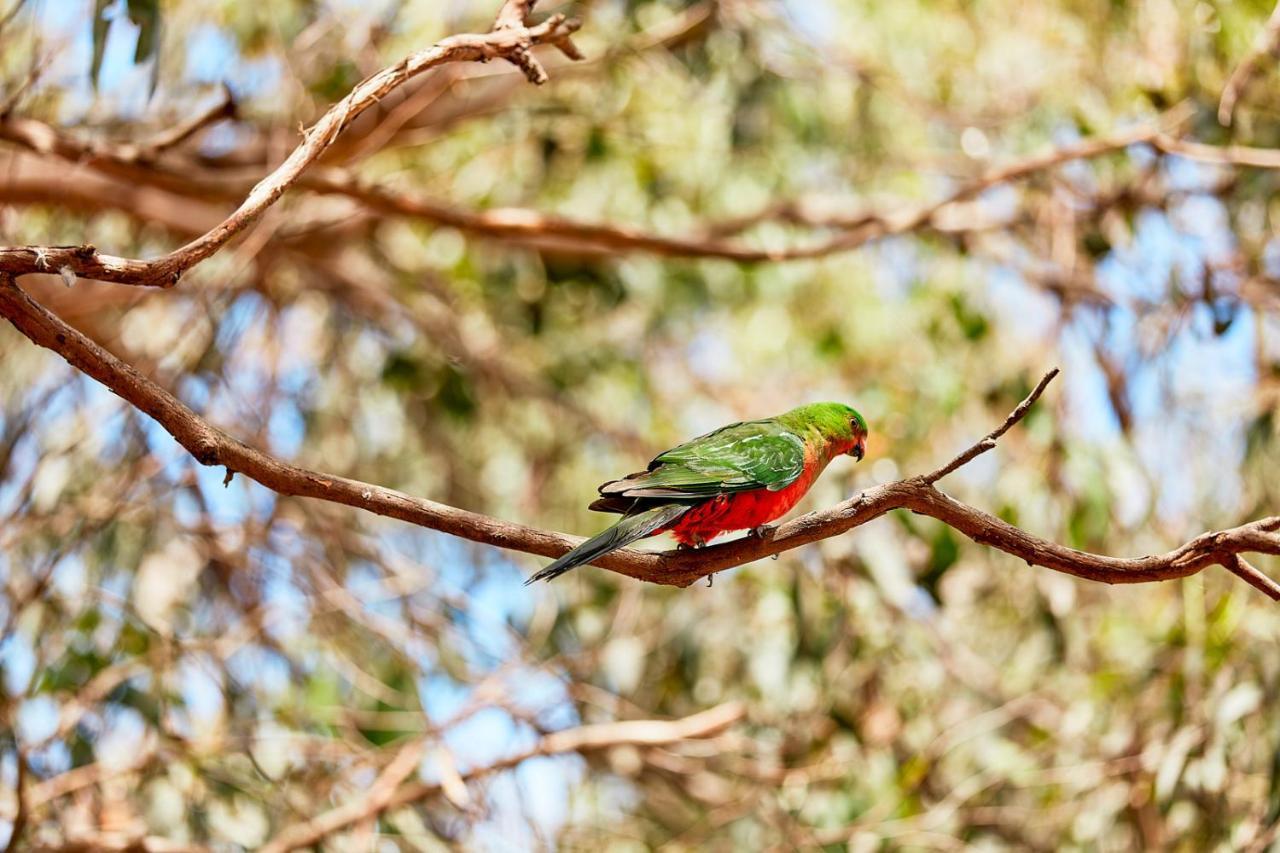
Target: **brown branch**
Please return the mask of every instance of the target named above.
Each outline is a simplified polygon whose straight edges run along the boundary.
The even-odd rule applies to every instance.
[[[15,0],[12,4],[0,18],[0,31],[1,33],[23,8],[26,4],[26,0]]]
[[[530,26],[530,17],[537,0],[506,0],[496,16],[492,29],[493,32],[511,31],[518,32]],[[539,86],[549,80],[546,71],[533,55],[531,49],[532,44],[520,44],[505,54],[504,58],[520,69],[531,83]],[[562,36],[549,38],[548,42],[553,44],[568,58],[576,61],[584,58],[567,34]]]
[[[737,702],[729,702],[678,720],[638,720],[586,725],[545,735],[532,747],[492,764],[453,775],[453,783],[475,780],[512,768],[535,757],[594,752],[620,746],[659,746],[715,735],[745,717],[745,708]],[[340,807],[303,823],[286,828],[260,849],[265,853],[281,853],[316,844],[329,835],[389,809],[398,808],[444,792],[449,783],[414,782],[401,787],[389,795],[374,798],[372,788],[369,796]],[[384,773],[375,784],[375,789],[389,773]]]
[[[1224,126],[1230,126],[1236,106],[1254,79],[1262,72],[1264,61],[1269,58],[1273,60],[1280,51],[1280,4],[1277,4],[1249,52],[1231,74],[1220,98],[1218,113],[1218,121]]]
[[[1002,424],[982,439],[957,456],[944,466],[920,478],[925,483],[931,485],[974,459],[978,456],[994,448],[1001,437],[1024,417],[1050,383],[1060,373],[1059,369],[1055,367],[1044,376],[1033,390],[1015,409]]]
[[[289,827],[277,835],[260,848],[260,853],[286,853],[299,847],[312,845],[324,837],[344,828],[376,816],[386,810],[403,782],[416,771],[425,755],[428,742],[426,738],[415,738],[398,752],[370,787],[366,794],[303,823]]]
[[[1190,576],[1211,565],[1225,565],[1234,555],[1253,552],[1280,555],[1280,517],[1269,517],[1228,530],[1204,534],[1165,554],[1134,558],[1121,558],[1087,553],[1044,540],[939,492],[928,479],[933,473],[877,486],[828,510],[809,513],[778,526],[769,537],[750,537],[694,551],[654,553],[620,550],[594,563],[602,568],[653,583],[686,586],[703,577],[846,532],[898,508],[937,518],[975,541],[1052,570],[1103,583],[1141,583]],[[279,494],[313,498],[355,507],[481,543],[545,557],[559,557],[583,539],[505,521],[359,481],[306,469],[276,459],[214,428],[174,396],[39,305],[13,282],[0,279],[0,313],[34,343],[47,347],[151,417],[203,465],[221,466],[244,475]],[[985,439],[956,458],[979,454]],[[1270,591],[1245,572],[1243,578],[1269,595]],[[1030,403],[1025,401],[1009,419],[1014,422]],[[935,478],[955,470],[949,463]],[[991,434],[998,437],[1007,425]]]
[[[1234,554],[1222,563],[1231,572],[1266,594],[1273,600],[1280,601],[1280,584],[1263,573],[1238,554]]]
[[[579,23],[554,14],[549,20],[529,28],[500,29],[484,34],[467,34],[448,37],[432,47],[414,53],[363,81],[305,132],[302,141],[283,163],[252,189],[234,213],[210,231],[162,257],[148,261],[103,255],[93,247],[24,247],[0,249],[0,271],[16,276],[40,272],[65,270],[79,276],[130,285],[170,287],[176,283],[183,273],[220,250],[226,243],[257,221],[329,146],[352,120],[407,80],[444,63],[509,58],[544,43],[555,44],[563,50],[570,34],[578,29]]]
[[[1266,169],[1280,169],[1280,150],[1237,145],[1225,146],[1216,146],[1177,138],[1167,134],[1160,134],[1149,141],[1156,149],[1164,153],[1176,155],[1201,162],[1226,166]]]
[[[224,119],[236,118],[237,108],[232,92],[229,87],[223,82],[219,100],[206,109],[141,143],[139,147],[142,159],[153,159],[163,152],[181,144],[207,127]]]
[[[841,229],[842,233],[822,241],[806,245],[773,249],[756,248],[712,236],[696,238],[668,237],[629,227],[582,222],[526,209],[501,209],[479,212],[465,211],[407,193],[367,184],[345,173],[330,171],[310,174],[299,185],[313,191],[352,197],[375,211],[422,219],[476,234],[562,250],[613,251],[642,251],[669,257],[719,258],[743,262],[776,262],[816,258],[856,249],[872,241],[933,227],[934,220],[944,208],[973,199],[997,185],[1020,180],[1072,161],[1097,157],[1164,135],[1166,127],[1181,119],[1179,113],[1160,122],[1056,148],[990,170],[936,201],[897,213],[860,213],[854,217],[808,218],[800,224]],[[772,206],[771,213],[795,213],[796,205]]]
[[[1018,181],[1069,162],[1102,156],[1144,141],[1158,147],[1175,144],[1166,131],[1180,122],[1185,111],[1173,110],[1154,123],[1045,151],[990,170],[966,182],[936,201],[890,213],[871,211],[839,216],[810,215],[796,202],[772,205],[758,216],[712,227],[702,237],[670,237],[631,227],[580,221],[521,208],[468,211],[405,192],[374,185],[339,170],[314,171],[297,177],[293,185],[300,189],[349,197],[375,212],[419,219],[479,235],[553,250],[597,253],[640,251],[667,257],[720,258],[746,263],[811,259],[853,250],[879,239],[943,226],[934,222],[945,209],[974,198],[1000,184]],[[240,179],[196,167],[177,169],[143,161],[138,147],[86,143],[30,118],[0,121],[0,139],[132,180],[154,184],[175,192],[218,198],[238,198]],[[138,274],[135,262],[99,255],[93,247],[0,248],[0,273],[56,272],[64,266],[84,277],[116,280]],[[716,236],[773,217],[808,227],[838,229],[837,235],[803,245],[765,249]]]
[[[4,849],[4,853],[13,853],[19,850],[29,817],[30,804],[28,800],[27,779],[28,768],[26,752],[22,747],[15,745],[16,775],[14,793],[16,801],[16,811],[10,822],[11,826],[9,837]]]

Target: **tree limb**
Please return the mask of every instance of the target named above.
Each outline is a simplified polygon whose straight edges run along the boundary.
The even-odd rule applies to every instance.
[[[1193,154],[1197,143],[1181,143],[1167,132],[1181,122],[1186,110],[1174,109],[1151,123],[1043,151],[987,170],[934,201],[889,212],[865,211],[850,215],[826,216],[807,214],[796,201],[772,205],[760,214],[709,227],[703,236],[668,236],[622,225],[582,221],[522,208],[468,210],[410,193],[364,181],[343,170],[329,169],[298,175],[291,185],[299,189],[351,198],[374,212],[418,219],[486,237],[554,250],[599,253],[637,250],[664,257],[717,258],[745,263],[791,261],[818,258],[854,250],[879,239],[935,228],[939,214],[951,206],[974,199],[995,186],[1023,180],[1067,163],[1102,156],[1142,142],[1191,157],[1209,160],[1228,150],[1202,145],[1208,151]],[[73,162],[86,164],[111,175],[155,185],[182,194],[225,199],[238,199],[245,179],[192,166],[180,169],[146,160],[142,147],[85,142],[35,119],[0,120],[0,139]],[[131,283],[134,262],[102,255],[91,246],[74,247],[18,247],[0,250],[0,273],[56,272],[64,266],[86,277]],[[836,229],[835,235],[800,245],[772,248],[756,247],[718,235],[778,217],[806,227]]]
[[[1053,375],[1049,375],[1000,428],[936,472],[874,487],[832,508],[804,515],[778,526],[771,537],[750,537],[693,551],[650,553],[622,549],[599,560],[594,565],[637,579],[685,587],[702,577],[847,532],[897,508],[936,518],[976,541],[1040,566],[1093,581],[1109,583],[1141,583],[1185,577],[1214,564],[1236,569],[1232,557],[1245,553],[1280,554],[1280,517],[1269,517],[1228,530],[1204,534],[1165,554],[1134,558],[1121,558],[1087,553],[1044,540],[939,492],[932,483],[979,454],[1020,419]],[[584,539],[505,521],[359,481],[306,469],[276,459],[214,428],[174,396],[31,299],[14,281],[0,277],[0,313],[34,343],[47,347],[151,417],[203,465],[221,466],[244,475],[279,494],[314,498],[355,507],[485,544],[545,557],[559,557]],[[1239,576],[1270,596],[1274,593],[1247,571]]]
[[[67,247],[25,247],[0,249],[0,271],[14,275],[66,270],[78,276],[136,286],[173,287],[183,273],[220,250],[227,242],[257,221],[331,144],[349,123],[408,79],[448,62],[479,61],[528,54],[533,46],[550,42],[564,51],[570,35],[580,26],[578,22],[555,14],[546,21],[528,28],[502,28],[483,34],[456,35],[410,55],[364,80],[303,133],[303,139],[284,162],[253,188],[236,210],[220,224],[183,246],[159,258],[147,261],[100,254],[93,246]]]

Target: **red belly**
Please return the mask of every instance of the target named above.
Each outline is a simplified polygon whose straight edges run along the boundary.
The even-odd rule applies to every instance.
[[[761,489],[720,496],[695,506],[668,529],[682,545],[694,545],[707,542],[721,533],[754,528],[779,518],[795,506],[808,490],[814,478],[812,473],[806,472],[795,482],[778,492]]]

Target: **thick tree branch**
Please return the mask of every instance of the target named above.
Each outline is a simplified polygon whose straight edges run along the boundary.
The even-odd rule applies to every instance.
[[[237,209],[218,226],[169,254],[147,261],[103,255],[93,247],[31,247],[0,249],[0,271],[14,275],[65,270],[78,276],[138,286],[173,286],[184,272],[219,251],[226,243],[257,221],[329,146],[352,120],[406,81],[430,69],[450,62],[477,61],[529,55],[528,62],[537,65],[529,53],[534,45],[550,43],[565,51],[569,37],[580,24],[555,14],[545,22],[528,28],[519,27],[496,29],[486,34],[468,34],[449,37],[432,47],[412,54],[366,79],[327,112],[304,133],[302,141],[283,163],[253,188]],[[511,2],[502,8],[505,15]],[[528,8],[532,3],[515,4]]]
[[[1086,579],[1108,583],[1141,583],[1185,577],[1212,565],[1224,565],[1270,596],[1274,592],[1248,572],[1239,571],[1233,557],[1246,553],[1280,554],[1280,517],[1269,517],[1228,530],[1204,534],[1165,554],[1134,558],[1120,558],[1087,553],[1044,540],[939,492],[932,483],[959,467],[954,460],[936,472],[874,487],[830,509],[810,513],[778,526],[770,537],[750,537],[694,551],[651,553],[623,549],[597,561],[599,567],[642,580],[684,587],[708,575],[847,532],[897,508],[936,518],[977,542],[1003,551],[1029,563]],[[359,508],[485,544],[546,557],[558,557],[584,540],[501,520],[347,478],[309,470],[277,460],[211,426],[177,398],[36,303],[11,280],[0,279],[0,313],[31,341],[57,352],[73,366],[103,384],[155,420],[201,463],[239,472],[279,494],[314,498]],[[963,465],[1017,422],[1053,375],[1049,375],[1000,428],[957,457]]]

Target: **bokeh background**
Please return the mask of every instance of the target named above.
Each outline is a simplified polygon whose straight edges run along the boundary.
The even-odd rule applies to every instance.
[[[285,828],[363,795],[405,742],[428,745],[410,780],[461,782],[328,835],[321,849],[1267,849],[1280,816],[1280,615],[1264,596],[1217,568],[1181,581],[1122,588],[1088,584],[983,548],[935,521],[897,512],[852,532],[680,591],[584,568],[547,587],[520,585],[543,562],[326,503],[290,499],[198,464],[153,422],[4,324],[0,347],[0,840],[22,826],[13,849],[254,849]],[[1064,375],[998,448],[942,483],[951,494],[1051,540],[1114,556],[1151,553],[1277,510],[1280,221],[1275,170],[1212,164],[1139,143],[1006,181],[914,228],[810,259],[756,262],[675,256],[572,240],[503,239],[306,190],[290,192],[248,235],[165,291],[30,276],[23,283],[36,298],[236,436],[286,460],[535,526],[589,535],[607,522],[584,509],[597,484],[706,429],[818,399],[847,400],[872,424],[867,461],[834,463],[803,506],[826,507],[868,486],[931,469],[996,425],[1050,366]],[[411,83],[342,136],[323,164],[459,212],[515,208],[674,237],[778,251],[817,245],[934,202],[997,165],[1180,114],[1179,139],[1267,148],[1280,143],[1280,97],[1268,59],[1226,128],[1216,119],[1220,92],[1272,12],[1267,2],[703,0],[699,3],[586,1],[542,8],[581,16],[582,64],[546,57],[551,83],[535,88],[504,63],[447,66]],[[414,0],[24,0],[0,28],[0,244],[82,244],[137,258],[162,253],[217,223],[314,120],[364,76],[452,33],[486,31],[498,3]],[[531,758],[492,775],[471,773],[532,747],[546,731],[620,720],[684,717],[735,700],[746,716],[711,739]],[[219,100],[225,82],[237,111],[164,155],[176,178],[148,182],[111,173],[84,151],[141,142]],[[17,118],[39,121],[85,146],[76,157],[35,150],[3,130]]]

